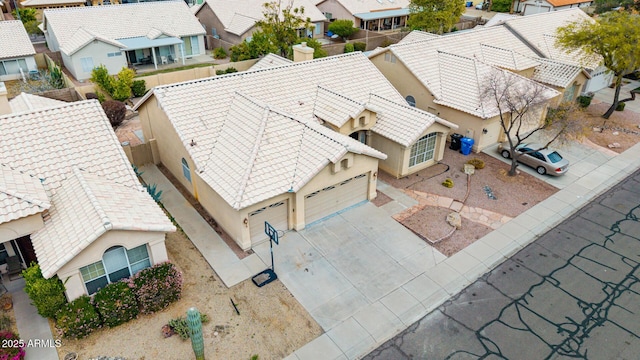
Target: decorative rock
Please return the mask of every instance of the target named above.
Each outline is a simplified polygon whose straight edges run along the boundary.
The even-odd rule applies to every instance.
[[[618,143],[614,143],[616,142],[612,143],[606,146],[608,146],[608,148],[620,148],[620,144]]]
[[[464,173],[469,175],[473,175],[475,170],[475,166],[470,164],[465,164],[464,163],[463,168]]]
[[[216,337],[218,336],[218,332],[216,331],[212,334]]]
[[[593,127],[592,131],[593,130],[595,132],[602,132],[602,129],[598,127]]]
[[[612,131],[612,135],[616,136],[620,134],[619,133],[618,131],[614,131],[613,133]]]
[[[461,218],[460,214],[456,212],[451,212],[453,213],[448,214],[446,218],[447,223],[448,223],[452,226],[453,226],[457,229],[461,229]]]

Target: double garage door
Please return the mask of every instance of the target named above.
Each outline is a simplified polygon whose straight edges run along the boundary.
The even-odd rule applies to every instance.
[[[268,239],[264,231],[264,227],[265,221],[269,222],[276,230],[288,230],[288,224],[287,218],[288,214],[288,200],[283,200],[249,213],[249,223],[252,246],[260,242]]]
[[[368,174],[362,174],[309,194],[305,196],[305,224],[309,224],[348,207],[367,200],[368,184]]]

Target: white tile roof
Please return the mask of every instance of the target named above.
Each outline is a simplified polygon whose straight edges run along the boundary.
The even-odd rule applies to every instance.
[[[177,37],[206,34],[202,26],[183,1],[157,1],[151,2],[117,5],[76,7],[72,8],[46,9],[43,13],[45,29],[55,34],[61,48],[67,53],[73,53],[86,44],[87,40],[93,37],[104,41],[108,40],[116,44],[118,39],[146,36],[153,28],[166,34]],[[83,30],[87,32],[79,35],[77,33]]]
[[[284,58],[276,54],[269,53],[257,61],[249,70],[257,70],[287,65],[291,64],[292,62],[291,60]]]
[[[518,35],[545,57],[576,65],[580,65],[582,54],[581,52],[575,52],[567,53],[555,44],[557,29],[575,21],[594,21],[582,10],[578,8],[571,8],[571,9],[549,12],[517,17],[517,18],[506,20],[503,25]],[[600,62],[596,57],[584,64],[587,68],[596,69]]]
[[[52,107],[56,107],[68,104],[67,102],[35,95],[29,94],[23,92],[9,101],[9,105],[13,113],[37,110]]]
[[[511,14],[503,13],[497,13],[489,19],[483,26],[485,27],[489,27],[498,25],[502,24],[507,20],[520,17],[520,15]]]
[[[297,191],[316,175],[322,169],[331,162],[335,163],[349,151],[384,159],[387,156],[355,140],[330,130],[311,120],[300,120],[266,106],[240,93],[236,93],[233,99],[225,120],[218,134],[203,170],[200,176],[228,203],[235,209],[240,209],[288,191]]]
[[[339,3],[352,14],[372,12],[376,11],[396,9],[403,8],[408,8],[410,1],[408,0],[335,0]],[[315,6],[327,0],[314,0]]]
[[[18,58],[22,57],[35,55],[35,50],[25,29],[21,21],[15,20],[8,20],[4,21],[0,21],[0,59]]]
[[[229,118],[226,114],[232,112],[242,121],[241,111],[230,106],[240,93],[274,109],[281,113],[289,114],[299,122],[310,121],[317,121],[314,115],[319,86],[338,94],[352,102],[359,103],[367,103],[373,94],[400,104],[406,103],[403,97],[361,52],[347,54],[254,71],[236,73],[205,79],[157,87],[135,106],[140,107],[148,97],[154,96],[172,123],[193,160],[198,171],[217,171],[221,166],[207,166],[211,159],[211,150]],[[400,124],[391,113],[381,119],[379,114],[379,122],[389,121],[404,129],[414,123],[423,123],[423,119],[412,117],[407,119],[408,124]],[[381,124],[379,130],[380,135],[390,138],[398,137],[396,131],[392,125]],[[255,197],[243,199],[238,206],[257,202],[264,197],[251,193]],[[273,172],[284,171],[273,175],[285,177],[292,175],[275,165]],[[259,158],[264,161],[277,161],[278,158]],[[358,74],[358,81],[354,81],[352,74]],[[231,205],[237,199],[229,196]],[[270,187],[263,190],[270,193]],[[197,145],[191,146],[192,140]],[[233,166],[239,162],[234,160]],[[449,124],[440,119],[443,124]]]
[[[546,84],[563,88],[569,87],[581,71],[583,73],[583,69],[579,66],[553,60],[549,59],[540,58],[536,59],[541,63],[534,71],[532,78],[534,80]],[[588,73],[584,73],[589,77]]]
[[[45,219],[45,227],[30,236],[45,279],[51,277],[63,266],[108,230],[148,231],[167,232],[176,230],[164,213],[145,190],[139,187],[129,187],[115,183],[95,174],[74,168],[52,197],[53,206],[49,211],[49,217]]]
[[[401,44],[419,41],[429,40],[440,37],[440,35],[422,31],[418,30],[413,30],[415,31],[412,31],[408,34],[400,41],[397,43]]]
[[[27,0],[20,2],[21,7],[40,6],[54,6],[72,4],[84,4],[87,2],[84,0]]]
[[[48,209],[51,205],[40,179],[31,176],[17,170],[13,169],[6,165],[0,163],[0,224],[39,213]]]
[[[233,1],[225,0],[205,0],[222,24],[227,32],[240,36],[255,26],[255,22],[263,18],[263,4],[267,1],[263,0],[237,0]],[[309,18],[312,23],[317,22],[326,21],[326,17],[315,7],[311,0],[293,0],[293,8],[304,8],[304,17]],[[290,1],[282,1],[282,7],[287,6]]]
[[[313,115],[339,128],[343,126],[349,119],[357,117],[361,112],[365,110],[365,103],[356,101],[347,97],[332,91],[320,85],[317,88],[316,98],[314,100]]]

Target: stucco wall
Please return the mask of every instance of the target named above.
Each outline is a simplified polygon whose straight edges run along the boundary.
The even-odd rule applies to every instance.
[[[115,46],[99,41],[94,41],[78,51],[71,56],[71,62],[69,65],[65,60],[65,65],[68,69],[70,66],[74,68],[73,74],[77,80],[85,80],[91,78],[91,72],[85,72],[82,67],[81,59],[89,57],[93,59],[94,68],[100,65],[105,65],[111,75],[117,74],[123,67],[127,67],[127,62],[126,53]],[[120,52],[121,56],[108,57],[107,53],[115,53]],[[65,55],[62,54],[64,60]]]
[[[39,213],[0,224],[0,243],[18,238],[30,234],[44,227],[41,214]]]
[[[216,29],[217,34],[221,40],[233,44],[237,44],[241,42],[246,36],[250,36],[247,34],[243,37],[238,36],[234,34],[229,33],[225,31],[225,27],[219,19],[211,9],[208,3],[205,3],[196,15],[200,22],[200,23],[204,25],[206,33],[209,35],[213,35],[212,28]],[[246,33],[250,33],[250,31]]]
[[[27,78],[29,75],[29,71],[38,70],[38,67],[36,61],[33,56],[29,56],[24,58],[4,59],[0,59],[0,61],[8,62],[9,61],[14,61],[20,59],[24,59],[26,63],[27,71],[23,73]],[[0,76],[0,81],[4,81],[22,79],[22,75],[19,73],[15,74],[9,74]]]
[[[325,0],[325,1],[317,5],[317,7],[321,12],[326,13],[331,13],[333,19],[342,19],[351,20],[354,22],[354,26],[357,26],[355,17],[336,0]]]

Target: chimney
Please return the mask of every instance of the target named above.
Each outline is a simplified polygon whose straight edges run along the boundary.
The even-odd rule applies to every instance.
[[[308,61],[313,59],[313,57],[314,49],[310,47],[307,47],[306,42],[302,42],[301,44],[295,45],[293,47],[293,61],[296,62]]]
[[[10,114],[12,112],[10,107],[9,104],[7,95],[8,93],[5,85],[4,82],[0,82],[0,115]]]

